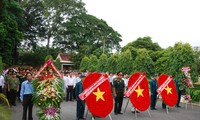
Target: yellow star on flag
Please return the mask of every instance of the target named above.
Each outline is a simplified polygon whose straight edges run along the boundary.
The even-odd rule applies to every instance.
[[[101,92],[99,88],[97,88],[97,92],[93,92],[94,95],[96,95],[96,101],[98,101],[100,99],[104,101],[105,101],[103,96],[105,92]]]
[[[171,90],[173,89],[171,88],[167,85],[168,86],[164,89],[167,91],[167,96],[169,93],[172,94]]]
[[[139,88],[135,90],[137,93],[137,97],[141,96],[144,97],[142,93],[144,90],[145,89],[140,89],[140,86],[137,87]]]

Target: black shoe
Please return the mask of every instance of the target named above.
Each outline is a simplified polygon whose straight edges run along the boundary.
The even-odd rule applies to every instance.
[[[119,114],[115,112],[114,114],[116,115]]]
[[[151,108],[151,110],[158,110],[155,108]]]
[[[175,107],[180,107],[178,108],[182,107],[178,105]]]
[[[118,114],[124,114],[120,112],[119,112]]]
[[[137,113],[141,113],[138,111],[130,111],[134,114]]]

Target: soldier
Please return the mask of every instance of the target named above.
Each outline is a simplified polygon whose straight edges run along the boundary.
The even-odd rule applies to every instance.
[[[122,80],[123,76],[122,72],[117,72],[117,77],[114,79],[113,84],[113,92],[115,100],[114,111],[115,115],[120,114],[124,114],[122,113],[121,112],[121,111],[123,100],[125,89],[125,84],[123,78]]]
[[[77,102],[77,107],[76,112],[77,110],[76,115],[77,119],[76,120],[82,119],[86,119],[84,117],[85,104],[85,101],[84,101],[79,98],[79,93],[80,95],[83,91],[83,82],[85,78],[85,75],[81,74],[80,76],[81,80],[80,82],[76,83],[75,93]]]
[[[156,106],[157,94],[157,81],[158,77],[156,73],[155,75],[154,73],[153,78],[150,83],[151,99],[151,107],[150,105],[151,109],[152,110],[158,110],[154,107]]]

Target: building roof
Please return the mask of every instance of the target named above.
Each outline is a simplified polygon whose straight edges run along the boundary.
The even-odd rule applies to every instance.
[[[61,62],[62,61],[70,61],[70,55],[65,53],[60,53]]]
[[[59,53],[56,59],[60,59],[60,62],[63,63],[74,63],[71,61],[70,60],[71,55],[66,53]]]

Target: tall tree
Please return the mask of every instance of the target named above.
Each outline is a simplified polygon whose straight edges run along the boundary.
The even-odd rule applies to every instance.
[[[90,72],[98,71],[97,70],[98,65],[97,67],[98,64],[98,60],[97,56],[96,56],[92,54],[89,56],[89,60],[88,69]]]
[[[59,31],[63,29],[63,24],[64,22],[69,20],[72,17],[78,15],[82,13],[85,13],[86,11],[84,7],[84,3],[80,0],[43,0],[44,2],[45,15],[44,13],[45,20],[45,24],[47,29],[46,36],[45,36],[47,39],[47,51],[49,48],[51,38],[52,39],[60,39],[60,33]]]
[[[182,72],[182,67],[189,66],[191,70],[190,71],[192,80],[194,81],[192,82],[196,82],[198,80],[197,63],[197,55],[194,51],[190,45],[191,44],[185,43],[185,44],[181,42],[179,42],[174,45],[174,48],[170,55],[168,61],[169,59],[169,65],[168,74],[172,75],[173,77],[177,77],[178,74],[179,76]]]
[[[130,50],[126,50],[126,51],[119,54],[119,58],[117,60],[117,67],[119,71],[121,71],[126,74],[131,74],[132,70],[133,71],[132,67],[133,69],[133,61],[132,57],[131,52]]]
[[[27,23],[27,24],[25,28],[25,40],[24,42],[26,47],[28,45],[27,49],[28,48],[32,47],[33,49],[37,48],[39,42],[40,44],[41,42],[42,41],[46,41],[47,45],[46,44],[47,50],[47,55],[49,50],[49,49],[51,41],[52,40],[59,39],[60,33],[59,31],[63,29],[63,23],[73,16],[86,12],[85,8],[84,7],[84,3],[80,0],[22,0],[22,2],[20,2],[24,9],[26,14],[25,15],[25,19]]]
[[[172,53],[174,48],[172,47],[170,47],[161,51],[155,53],[160,54],[158,55],[159,57],[155,62],[155,68],[158,74],[161,74],[168,73],[169,69],[169,58]]]
[[[80,71],[86,71],[88,69],[89,61],[90,63],[90,58],[86,56],[81,60],[80,67]]]
[[[18,62],[18,52],[17,50],[20,43],[23,37],[23,35],[21,29],[24,23],[23,19],[23,10],[15,0],[1,0],[0,3],[0,44],[0,56],[2,56],[3,60],[3,61],[6,65],[10,65],[14,64]]]
[[[42,0],[22,0],[24,1],[20,1],[20,3],[23,8],[25,13],[24,18],[26,22],[26,24],[24,28],[24,35],[23,48],[29,49],[33,49],[33,50],[37,49],[37,48],[42,41],[46,41],[44,40],[47,39],[45,35],[47,31],[45,24],[45,20],[44,13],[45,12],[44,5]]]
[[[118,57],[119,57],[117,53],[113,54],[108,58],[108,60],[106,66],[106,70],[110,73],[115,73],[119,71],[117,67],[117,61]]]
[[[101,48],[102,50],[102,54],[103,52],[105,53],[107,49],[110,53],[112,50],[113,49],[117,49],[118,51],[120,47],[119,42],[123,40],[120,39],[121,35],[117,32],[115,31],[109,26],[107,24],[104,20],[101,20],[97,18],[94,16],[86,14],[85,15],[84,13],[77,16],[75,16],[70,19],[64,24],[64,27],[62,33],[63,37],[58,39],[57,38],[55,42],[54,40],[54,45],[65,49],[66,50],[75,51],[81,54],[90,54],[97,49]]]
[[[147,50],[145,49],[138,49],[138,54],[134,62],[133,63],[133,73],[136,72],[146,72],[147,77],[149,78],[154,74],[156,73],[153,61],[149,55]]]
[[[106,54],[102,54],[99,59],[98,66],[98,71],[101,72],[106,72],[107,71],[106,68],[106,64],[108,59]]]
[[[121,51],[126,51],[124,50],[131,48],[129,47],[140,48],[145,48],[145,49],[154,51],[161,50],[161,47],[157,44],[159,43],[153,43],[153,40],[152,42],[151,37],[142,37],[144,38],[139,37],[138,39],[134,41],[129,43],[121,49],[123,50]]]

